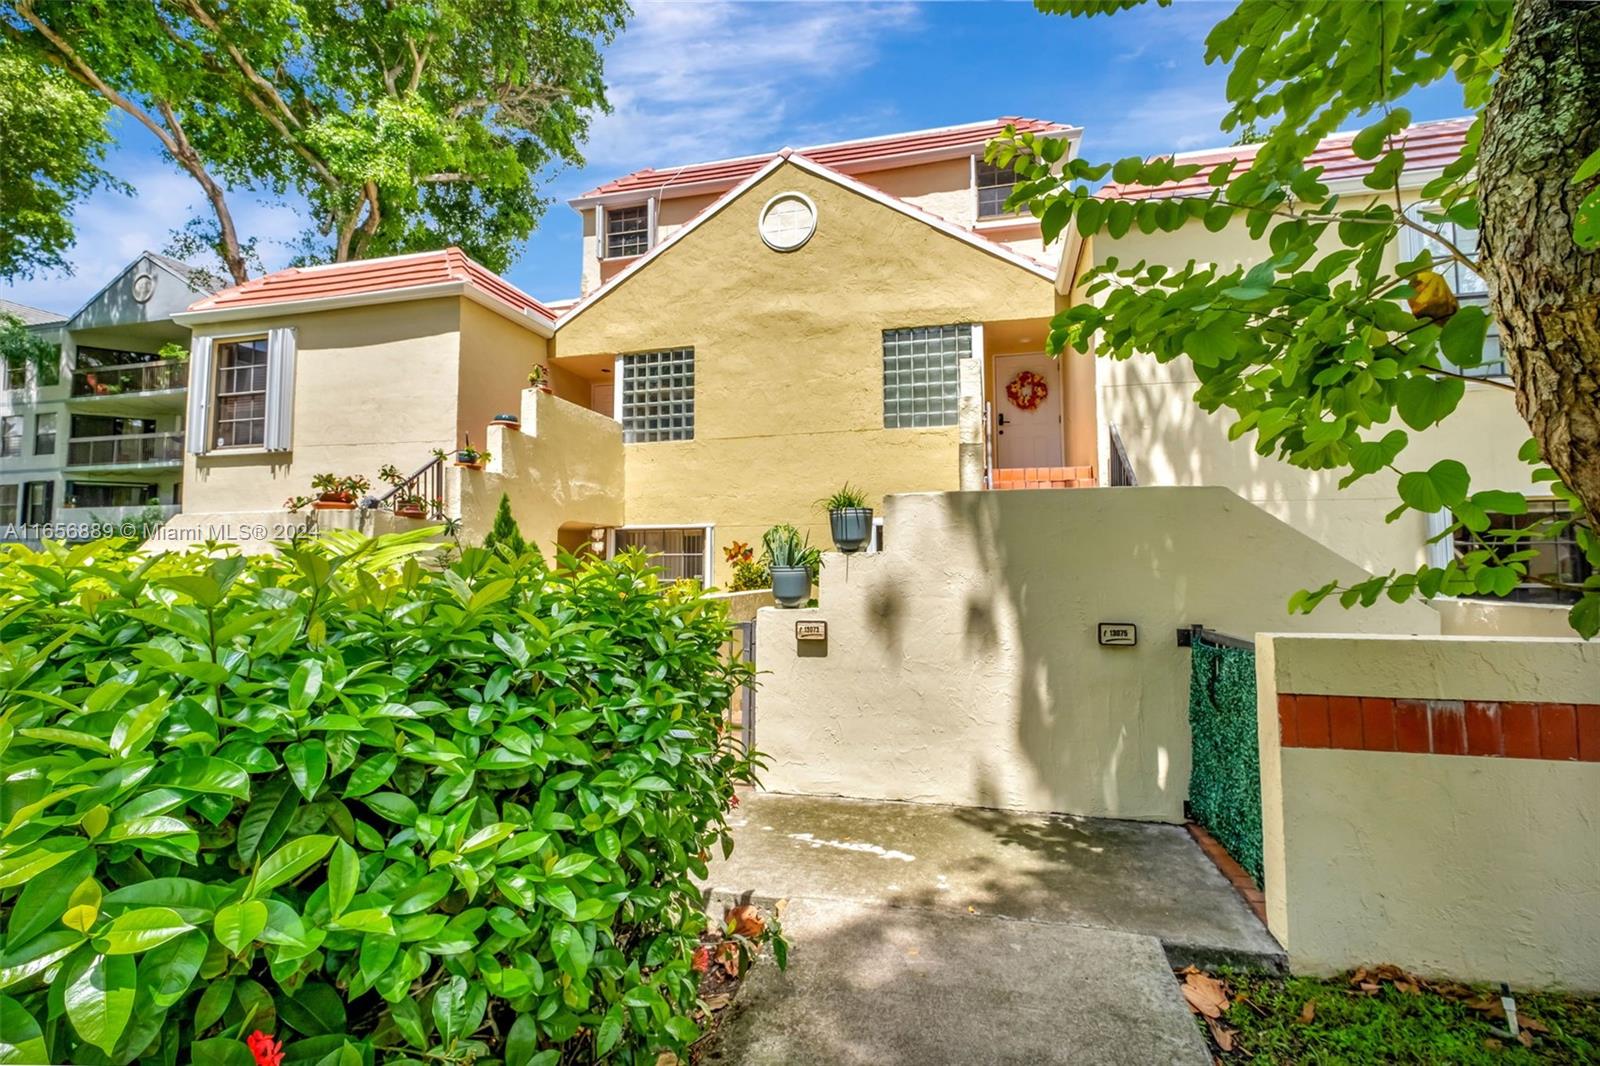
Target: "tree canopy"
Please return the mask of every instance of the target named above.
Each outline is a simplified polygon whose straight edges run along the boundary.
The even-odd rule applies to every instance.
[[[244,191],[298,196],[310,212],[297,247],[302,261],[342,261],[456,244],[493,269],[503,269],[545,209],[535,178],[549,163],[578,163],[591,115],[606,108],[600,48],[620,28],[628,10],[624,0],[219,0],[89,0],[69,4],[0,0],[0,18],[9,62],[26,62],[33,77],[70,78],[107,108],[119,109],[148,130],[175,164],[202,187],[210,211],[185,231],[216,252],[235,282],[248,277],[253,246],[234,221],[233,199]],[[63,162],[70,173],[55,180],[65,202],[83,193],[98,177],[81,149]],[[49,138],[60,109],[37,107],[18,116],[25,137]],[[67,222],[59,210],[53,228],[43,227],[59,254]],[[12,273],[50,262],[23,254]]]
[[[1091,191],[1107,175],[1121,185],[1156,186],[1202,174],[1202,167],[1165,157],[1100,163],[1069,158],[1065,141],[1011,131],[990,146],[987,157],[1020,175],[1010,203],[1039,215],[1047,243],[1074,226],[1080,235],[1174,232],[1195,221],[1213,233],[1240,224],[1260,243],[1262,259],[1228,271],[1213,265],[1109,261],[1078,279],[1087,298],[1055,316],[1048,342],[1053,354],[1072,348],[1117,358],[1189,359],[1200,383],[1194,398],[1205,411],[1231,414],[1230,436],[1297,467],[1342,471],[1341,487],[1377,474],[1394,478],[1399,501],[1391,521],[1410,510],[1445,516],[1439,536],[1468,543],[1447,565],[1392,572],[1346,587],[1334,582],[1299,594],[1290,606],[1307,611],[1333,595],[1347,606],[1434,595],[1504,594],[1526,581],[1550,584],[1575,600],[1570,623],[1585,637],[1600,631],[1600,272],[1600,9],[1550,0],[1399,0],[1376,4],[1243,0],[1207,35],[1206,61],[1228,63],[1226,130],[1268,130],[1248,158],[1212,169],[1205,192],[1181,197],[1120,198]],[[1494,485],[1475,489],[1470,470],[1456,458],[1410,469],[1403,456],[1414,435],[1453,415],[1482,356],[1491,314],[1458,300],[1447,279],[1464,272],[1485,282],[1511,380],[1489,383],[1510,390],[1533,433],[1520,456],[1567,511],[1546,521],[1529,521],[1529,498]],[[1473,119],[1462,154],[1420,190],[1424,211],[1407,210],[1400,193],[1410,115],[1395,103],[1409,90],[1453,77]],[[1358,192],[1336,192],[1306,160],[1319,140],[1359,123],[1352,150],[1373,165]],[[1530,572],[1528,541],[1569,534],[1595,570],[1585,579]],[[1087,16],[1133,7],[1141,0],[1037,0],[1045,13]],[[1396,264],[1389,248],[1406,229],[1418,233],[1425,250]],[[1449,240],[1456,232],[1482,233],[1477,249]]]

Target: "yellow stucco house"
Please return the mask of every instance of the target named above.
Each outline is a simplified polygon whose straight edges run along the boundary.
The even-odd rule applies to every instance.
[[[1045,246],[1036,218],[1005,213],[1012,176],[982,163],[983,148],[1008,125],[1078,141],[1079,129],[1036,119],[1003,119],[624,175],[570,201],[583,220],[582,295],[572,302],[541,304],[455,250],[279,272],[209,296],[175,318],[194,330],[183,514],[172,534],[250,524],[277,536],[281,499],[307,492],[314,473],[368,476],[391,463],[479,537],[504,492],[526,532],[544,547],[647,548],[672,575],[726,581],[722,547],[790,521],[826,544],[826,516],[815,503],[848,480],[882,513],[882,497],[901,492],[1126,485],[1225,485],[1364,567],[1414,566],[1430,548],[1423,522],[1385,524],[1395,494],[1375,477],[1340,493],[1334,479],[1262,459],[1194,407],[1183,366],[1043,355],[1048,320],[1071,300],[1082,271],[1108,257],[1232,262],[1256,254],[1246,233],[1203,229]],[[1413,451],[1467,458],[1484,486],[1529,489],[1514,453],[1526,434],[1502,389],[1471,387],[1467,415],[1421,438]],[[1401,183],[1408,198],[1459,150],[1464,124],[1418,126],[1418,168]],[[1342,191],[1358,190],[1362,164],[1337,137],[1322,148]],[[492,454],[483,470],[463,469],[431,458],[469,443]],[[1181,196],[1196,192],[1200,186],[1106,190],[1106,196]],[[547,390],[527,387],[532,366],[545,367]],[[1227,149],[1185,161],[1217,162],[1249,150]],[[357,520],[392,521],[382,508]]]

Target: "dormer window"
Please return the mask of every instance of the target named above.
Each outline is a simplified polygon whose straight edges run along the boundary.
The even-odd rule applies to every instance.
[[[605,210],[606,238],[606,258],[626,258],[642,255],[649,249],[649,206],[642,205],[636,207],[612,208]]]
[[[978,201],[978,215],[980,219],[1006,216],[1014,213],[1005,209],[1005,204],[1016,183],[1016,174],[978,159],[976,163],[975,173]]]

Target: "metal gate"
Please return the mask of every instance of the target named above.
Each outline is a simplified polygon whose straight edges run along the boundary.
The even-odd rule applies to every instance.
[[[747,753],[755,747],[755,685],[753,679],[741,688],[735,706],[740,725],[741,744]],[[755,620],[731,622],[734,633],[733,642],[740,657],[754,668],[756,661]]]

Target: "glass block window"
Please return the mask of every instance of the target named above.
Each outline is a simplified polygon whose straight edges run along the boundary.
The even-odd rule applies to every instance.
[[[667,529],[617,529],[614,533],[614,552],[618,554],[629,549],[643,550],[660,569],[665,580],[693,579],[705,584],[709,582],[706,551],[707,527],[686,527]]]
[[[955,426],[957,419],[959,360],[972,356],[972,330],[969,324],[884,330],[884,428]]]
[[[1015,172],[979,160],[976,165],[976,180],[978,199],[978,218],[987,218],[1005,216],[1013,213],[1006,210],[1004,206],[1016,183]]]
[[[1448,221],[1430,221],[1423,216],[1438,209],[1435,204],[1412,204],[1404,210],[1407,217],[1439,235],[1443,240],[1431,239],[1411,228],[1402,229],[1400,257],[1403,262],[1416,259],[1424,249],[1430,252],[1433,260],[1432,269],[1443,277],[1462,305],[1477,305],[1491,315],[1482,361],[1474,367],[1457,367],[1440,354],[1441,366],[1472,377],[1505,377],[1508,373],[1501,350],[1498,329],[1488,305],[1487,285],[1483,278],[1456,260],[1442,242],[1447,241],[1471,259],[1478,258],[1479,232]]]
[[[605,210],[606,232],[606,258],[621,258],[642,255],[649,249],[649,219],[647,206],[609,209]]]
[[[624,355],[622,359],[622,422],[625,443],[689,440],[694,438],[694,348],[680,348],[668,350]]]
[[[268,341],[263,337],[217,344],[216,352],[215,410],[214,427],[215,448],[263,445],[266,414]]]

